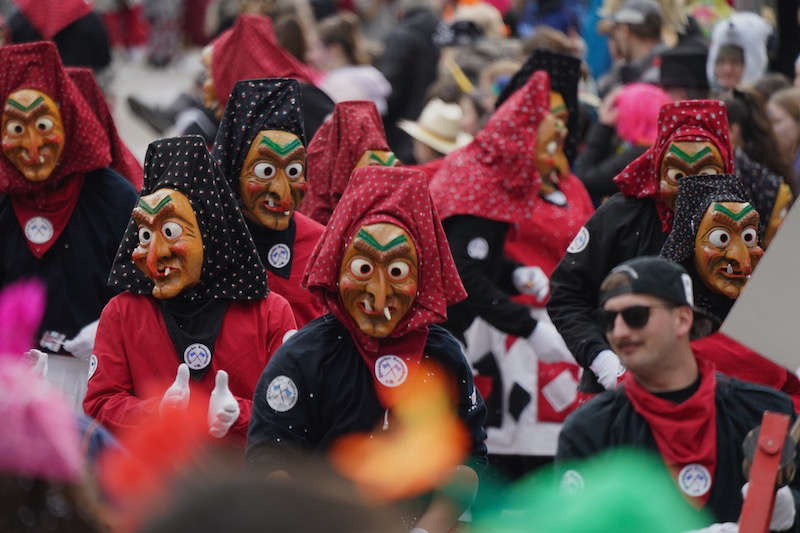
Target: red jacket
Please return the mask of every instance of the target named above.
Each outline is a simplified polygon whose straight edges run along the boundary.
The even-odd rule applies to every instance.
[[[307,263],[325,227],[299,212],[295,212],[294,217],[296,228],[290,277],[287,279],[267,269],[269,289],[284,297],[291,306],[298,329],[303,327],[307,323],[324,314],[325,309],[322,303],[309,291],[301,285]]]
[[[163,393],[175,379],[179,360],[164,323],[157,301],[151,297],[125,292],[111,299],[102,312],[94,347],[97,365],[89,380],[87,393],[83,403],[85,411],[113,432],[135,425],[141,417],[156,416]],[[275,351],[281,344],[285,332],[296,327],[286,299],[271,291],[264,300],[232,302],[228,309],[214,348],[214,355],[208,371],[200,381],[190,380],[191,401],[207,401],[214,387],[217,369],[227,370],[229,377],[229,387],[239,404],[241,414],[228,433],[245,443],[253,395],[262,371]]]

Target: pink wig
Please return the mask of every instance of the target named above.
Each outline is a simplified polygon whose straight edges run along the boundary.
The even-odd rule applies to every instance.
[[[671,98],[659,87],[643,83],[634,83],[624,87],[616,99],[617,115],[616,130],[621,139],[632,144],[649,146],[657,139],[659,110],[663,105],[671,102]]]

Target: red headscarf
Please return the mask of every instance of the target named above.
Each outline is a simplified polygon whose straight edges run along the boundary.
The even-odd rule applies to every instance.
[[[88,104],[94,111],[97,118],[107,133],[109,140],[112,160],[110,166],[131,182],[137,191],[141,190],[143,183],[143,169],[141,165],[122,140],[119,135],[104,95],[94,76],[92,69],[81,67],[67,67],[66,71],[81,93]]]
[[[676,102],[664,105],[660,111],[658,121],[658,136],[655,143],[644,153],[628,165],[613,180],[623,194],[630,197],[655,199],[658,212],[664,230],[667,234],[672,228],[673,211],[660,200],[659,168],[663,157],[670,144],[676,141],[693,141],[710,142],[718,148],[725,164],[724,173],[734,173],[734,161],[730,142],[726,108],[723,102],[715,100],[690,100]]]
[[[15,4],[32,25],[46,40],[50,40],[63,29],[92,11],[92,3],[86,0],[15,0]]]
[[[370,101],[347,101],[336,104],[331,117],[323,123],[309,144],[307,154],[307,186],[306,195],[300,210],[321,224],[326,225],[336,205],[344,192],[356,163],[367,150],[389,151],[382,120],[374,104]]]
[[[427,189],[427,181],[423,172],[397,167],[371,166],[357,169],[309,260],[303,283],[323,301],[334,315],[350,332],[361,355],[375,376],[375,363],[379,356],[390,354],[398,356],[410,363],[419,363],[426,340],[429,324],[446,321],[446,308],[466,297],[437,213]],[[340,269],[345,251],[359,227],[378,222],[389,222],[405,229],[415,244],[419,263],[417,296],[407,313],[389,337],[379,339],[365,335],[358,327],[342,304],[338,291]],[[375,378],[374,383],[381,399],[382,384]]]
[[[233,27],[224,32],[212,42],[213,48],[211,64],[211,73],[217,97],[223,108],[236,82],[241,80],[267,78],[291,78],[310,84],[314,84],[315,75],[309,67],[296,59],[279,44],[273,30],[271,20],[266,17],[255,15],[239,15]]]
[[[47,180],[37,183],[28,181],[4,155],[0,155],[0,193],[9,195],[20,225],[24,228],[35,217],[44,217],[53,226],[49,241],[35,243],[28,240],[29,249],[39,258],[54,244],[65,227],[77,202],[86,172],[108,166],[111,158],[108,138],[91,109],[65,71],[55,46],[52,42],[41,42],[0,47],[0,64],[4,65],[0,73],[0,101],[4,105],[10,93],[23,88],[38,90],[47,94],[58,104],[65,134],[65,143],[59,163]]]
[[[431,182],[430,191],[442,219],[455,215],[472,215],[508,223],[529,220],[538,197],[540,179],[534,154],[538,124],[549,111],[549,79],[545,71],[538,71],[493,114],[484,128],[478,133],[470,144],[449,154]]]

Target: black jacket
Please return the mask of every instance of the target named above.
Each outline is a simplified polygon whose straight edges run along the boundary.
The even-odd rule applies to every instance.
[[[397,121],[404,119],[416,120],[426,102],[425,97],[428,88],[436,78],[439,52],[432,39],[440,19],[429,9],[421,8],[410,10],[387,36],[384,43],[384,53],[377,63],[377,67],[391,84],[392,92],[388,99],[388,109],[384,119],[388,143],[401,161],[414,162],[411,138],[397,127]]]
[[[759,425],[764,411],[769,410],[795,416],[792,402],[786,395],[770,388],[736,380],[718,373],[715,393],[717,458],[715,474],[706,508],[712,512],[716,522],[737,522],[741,511],[742,501],[741,488],[746,481],[742,472],[742,442],[749,431]],[[557,465],[563,469],[565,461],[586,458],[610,449],[632,447],[659,451],[647,421],[636,411],[624,391],[624,386],[612,391],[608,391],[596,397],[568,417],[560,433],[556,459]],[[796,476],[792,486],[796,504],[800,503],[800,481]],[[798,531],[798,519],[791,531]]]
[[[473,216],[457,215],[443,220],[443,226],[455,264],[468,295],[465,300],[448,308],[448,319],[444,326],[463,342],[465,331],[478,316],[502,332],[521,337],[529,337],[537,323],[527,306],[517,303],[510,299],[510,295],[518,293],[512,283],[512,271],[521,265],[510,259],[504,253],[504,246],[509,226],[505,223]]]
[[[615,266],[629,259],[645,255],[658,255],[666,238],[653,200],[631,198],[617,193],[602,205],[586,223],[551,276],[551,296],[547,306],[548,313],[577,361],[585,370],[579,388],[585,392],[597,392],[603,390],[589,368],[597,354],[609,347],[603,332],[595,319],[598,302],[599,287],[606,276]]]
[[[295,450],[325,452],[339,437],[353,433],[368,433],[374,431],[386,417],[392,420],[378,399],[374,387],[372,374],[359,353],[347,329],[332,315],[328,314],[310,322],[276,351],[259,380],[254,396],[247,441],[247,460],[277,469],[286,468],[276,450],[285,452]],[[471,459],[480,465],[486,463],[485,425],[486,408],[480,394],[474,386],[470,367],[458,343],[448,332],[434,324],[429,331],[424,353],[449,373],[458,390],[458,414],[471,436]],[[268,389],[275,379],[282,376],[292,381],[296,394],[296,401],[286,403],[290,408],[278,412],[267,401]]]
[[[40,260],[30,250],[11,203],[7,196],[0,199],[0,263],[0,286],[4,286],[20,278],[37,277],[45,283],[47,291],[46,308],[36,341],[44,331],[55,331],[70,339],[84,326],[98,319],[103,308],[114,293],[107,285],[110,270],[136,201],[137,195],[130,183],[111,169],[98,169],[87,174],[76,205],[64,230],[57,240]]]

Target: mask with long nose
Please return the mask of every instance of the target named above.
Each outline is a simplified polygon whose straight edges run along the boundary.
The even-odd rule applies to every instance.
[[[363,333],[372,337],[382,338],[390,335],[412,306],[416,296],[418,285],[418,260],[416,247],[412,239],[406,231],[392,223],[376,223],[360,227],[345,251],[339,275],[339,293],[345,308]]]
[[[141,197],[132,215],[138,226],[139,243],[132,253],[132,260],[139,269],[155,283],[151,294],[156,298],[163,299],[173,298],[199,282],[201,276],[203,263],[203,242],[195,214],[189,199],[181,192],[171,189],[160,189],[149,195]]]
[[[240,192],[244,216],[270,229],[281,231],[288,227],[294,211],[302,199],[306,185],[305,173],[306,151],[301,139],[289,132],[277,130],[266,130],[258,133],[251,145],[242,167],[240,178]]]
[[[707,287],[732,299],[737,298],[763,254],[758,242],[759,214],[750,203],[738,202],[713,202],[708,207],[699,225],[695,240],[694,264],[699,277]]]
[[[65,144],[65,135],[61,115],[57,104],[45,93],[32,89],[21,89],[10,94],[5,103],[2,118],[2,141],[4,154],[29,182],[44,182],[51,174],[58,164]]]

